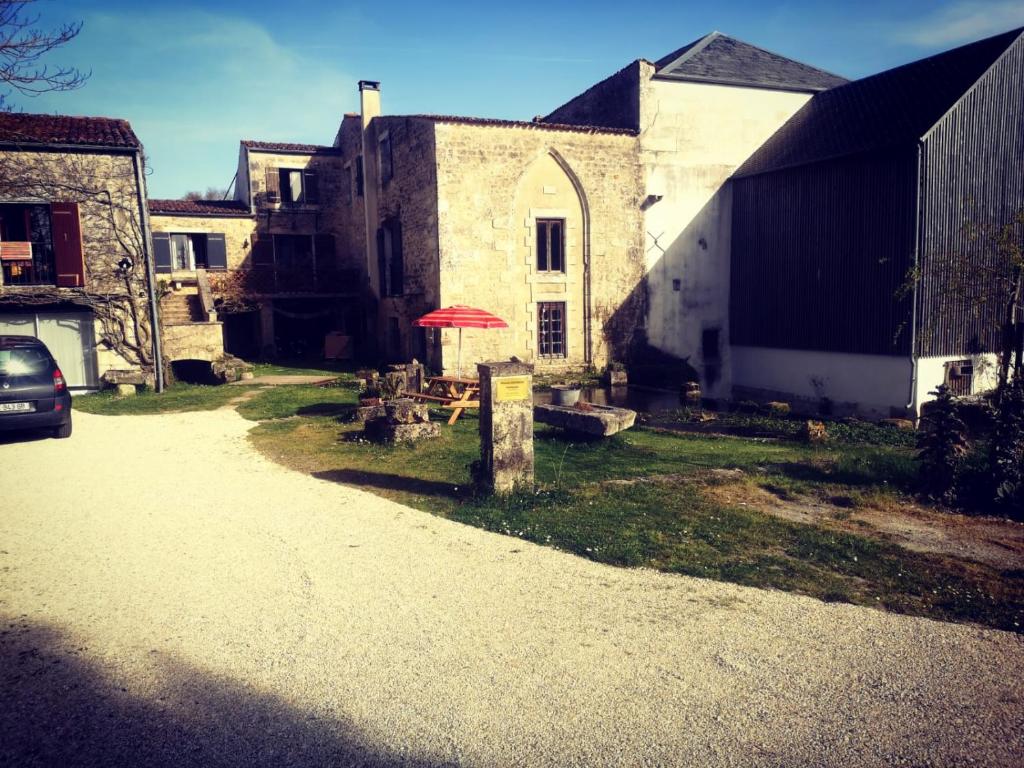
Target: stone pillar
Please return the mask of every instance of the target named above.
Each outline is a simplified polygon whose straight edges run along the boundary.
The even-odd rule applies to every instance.
[[[481,461],[478,481],[487,488],[498,494],[507,494],[519,489],[532,490],[534,486],[533,411],[532,377],[534,365],[512,360],[481,363],[477,365],[480,383],[480,409],[479,426],[481,442]]]

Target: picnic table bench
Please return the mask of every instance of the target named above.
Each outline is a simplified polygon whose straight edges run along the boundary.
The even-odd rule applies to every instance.
[[[426,377],[424,392],[402,392],[401,396],[413,399],[419,402],[435,403],[453,411],[451,416],[447,423],[452,426],[466,408],[479,408],[479,381],[475,379],[469,379],[445,376]]]

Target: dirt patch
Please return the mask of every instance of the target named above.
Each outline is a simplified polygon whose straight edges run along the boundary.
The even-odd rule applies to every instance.
[[[944,555],[979,562],[1004,570],[1024,568],[1024,524],[992,518],[971,517],[930,509],[909,501],[887,501],[878,503],[860,503],[843,496],[841,503],[807,496],[780,495],[753,482],[714,475],[704,488],[706,494],[718,502],[727,505],[753,508],[761,512],[792,521],[826,527],[862,535],[873,533],[911,551]]]

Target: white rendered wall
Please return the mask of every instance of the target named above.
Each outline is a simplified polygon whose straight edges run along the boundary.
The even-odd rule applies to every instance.
[[[912,365],[909,357],[849,354],[812,351],[735,346],[731,348],[733,385],[741,396],[744,391],[752,391],[764,397],[777,398],[812,409],[824,398],[832,400],[837,414],[855,413],[868,418],[886,418],[896,414],[902,415],[911,398]]]
[[[984,354],[982,355],[970,355],[918,358],[917,380],[915,384],[916,400],[918,412],[921,404],[935,398],[929,393],[945,382],[946,370],[946,362],[971,359],[974,369],[972,394],[994,389],[998,382],[998,360],[996,354]]]
[[[711,328],[720,328],[720,377],[712,384],[702,381],[706,394],[713,397],[728,397],[731,391],[728,328],[731,209],[727,179],[746,159],[810,98],[808,94],[649,79],[652,71],[649,66],[641,72],[640,147],[647,194],[662,197],[654,203],[649,196],[644,217],[648,299],[647,334],[651,345],[686,359],[704,375],[701,353],[702,331]]]

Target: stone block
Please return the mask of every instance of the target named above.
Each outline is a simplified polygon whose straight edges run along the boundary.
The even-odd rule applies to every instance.
[[[396,424],[406,424],[425,423],[429,422],[428,406],[424,403],[418,403],[408,398],[401,398],[384,404],[385,415],[389,423]]]
[[[353,414],[353,420],[360,423],[364,423],[376,419],[382,419],[386,417],[385,407],[382,405],[374,405],[370,406],[363,406],[356,408]]]
[[[122,384],[124,383],[116,385],[117,396],[122,397],[131,396],[135,396],[137,392],[135,384]]]
[[[778,401],[770,401],[765,404],[765,407],[770,414],[775,415],[788,415],[791,411],[791,407],[789,403]]]
[[[820,421],[808,420],[803,425],[799,433],[799,438],[803,441],[809,443],[822,443],[828,439],[826,428],[824,423]]]
[[[439,424],[431,422],[406,424],[393,424],[388,422],[387,418],[382,419],[374,419],[367,422],[364,431],[367,438],[379,442],[414,442],[424,439],[429,439],[440,435]]]
[[[535,421],[561,428],[574,433],[599,437],[606,437],[632,427],[635,423],[637,413],[629,409],[591,404],[586,404],[590,407],[586,410],[576,407],[549,405],[537,405],[533,407]]]

